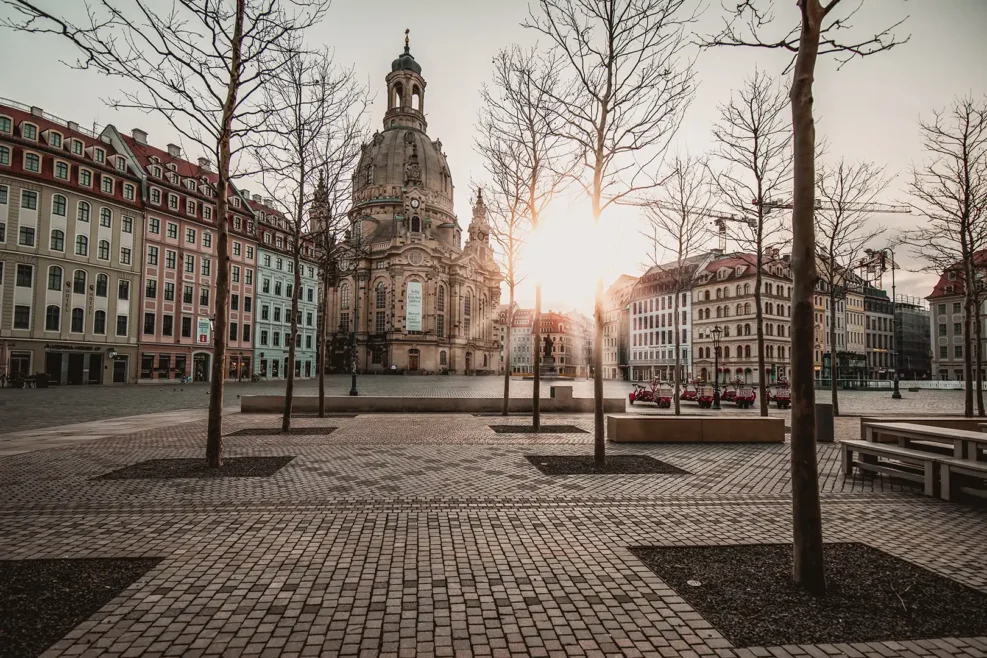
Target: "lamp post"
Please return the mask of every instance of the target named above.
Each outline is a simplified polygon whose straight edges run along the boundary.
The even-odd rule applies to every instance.
[[[353,329],[351,333],[351,388],[349,392],[349,396],[358,396],[357,381],[357,334],[359,318],[359,287],[360,275],[359,266],[362,253],[361,245],[362,239],[362,229],[355,227],[346,232],[346,239],[353,248],[353,262],[351,268],[347,268],[353,273],[354,281],[354,308]]]
[[[896,262],[893,248],[888,247],[878,250],[865,249],[865,253],[872,258],[878,257],[882,272],[887,269],[887,258],[890,253],[891,265],[892,291],[891,301],[892,313],[892,362],[894,369],[893,390],[892,399],[903,399],[900,390],[898,354],[898,321],[896,311],[896,293],[895,276]]]
[[[717,410],[721,408],[720,404],[719,381],[719,367],[718,367],[720,351],[720,338],[723,330],[716,324],[711,331],[714,349],[714,386],[713,403],[712,408]]]

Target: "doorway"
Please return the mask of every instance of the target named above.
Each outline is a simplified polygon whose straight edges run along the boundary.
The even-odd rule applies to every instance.
[[[272,378],[278,378],[279,374],[280,359],[272,359]]]
[[[83,374],[86,355],[79,353],[68,353],[68,368],[67,383],[71,385],[79,385],[83,384]]]
[[[472,352],[466,352],[465,357],[465,372],[468,374],[472,369]]]
[[[89,357],[88,384],[95,385],[103,384],[103,354],[90,354]]]
[[[49,376],[49,384],[62,384],[62,371],[63,353],[59,352],[49,352],[46,356],[46,367],[45,371]]]
[[[113,359],[113,378],[112,380],[114,384],[123,384],[127,383],[128,366],[129,358],[124,356]]]
[[[408,369],[412,371],[417,371],[420,367],[420,351],[417,349],[410,349],[408,355]]]
[[[208,354],[200,353],[193,355],[193,382],[205,382],[209,381],[209,360],[210,358]]]

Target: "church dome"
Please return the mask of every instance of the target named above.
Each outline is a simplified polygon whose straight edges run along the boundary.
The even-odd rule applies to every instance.
[[[449,213],[453,213],[453,186],[446,158],[441,149],[441,142],[432,140],[423,132],[411,128],[398,126],[375,134],[373,139],[364,146],[355,175],[354,191],[358,192],[366,187],[386,187],[386,197],[396,191],[399,195],[402,189],[416,187],[424,189],[431,202]]]
[[[421,66],[410,53],[410,46],[406,43],[403,54],[402,54],[392,62],[392,72],[404,70],[410,70],[421,76],[422,68]]]

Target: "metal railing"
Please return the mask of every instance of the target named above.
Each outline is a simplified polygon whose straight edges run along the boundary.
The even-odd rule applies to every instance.
[[[46,120],[57,124],[68,129],[82,134],[96,140],[101,139],[98,134],[82,127],[75,122],[70,122],[61,118],[43,111],[39,115],[34,113],[32,106],[10,99],[4,98],[0,98],[0,105],[4,105],[16,109],[27,112],[33,116],[38,116]]]

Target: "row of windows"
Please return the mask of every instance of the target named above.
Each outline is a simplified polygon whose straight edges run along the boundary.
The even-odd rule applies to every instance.
[[[22,165],[25,171],[41,174],[44,156],[30,151],[23,152]],[[52,168],[53,178],[69,181],[71,176],[71,165],[67,162],[55,159]],[[78,165],[76,183],[82,187],[93,188],[94,172]],[[104,173],[99,173],[99,190],[106,194],[114,194],[116,187],[116,179]],[[123,198],[129,201],[136,201],[136,185],[125,181],[121,187]],[[8,146],[0,145],[0,166],[11,166],[11,150]]]
[[[273,306],[273,321],[278,323],[283,322],[287,323],[291,321],[291,313],[290,308],[286,307],[281,312],[283,307]],[[271,307],[264,303],[261,308],[261,315],[260,319],[263,321],[271,321]],[[313,312],[309,311],[304,314],[305,326],[312,327],[314,322]],[[297,314],[297,324],[302,325],[303,313],[300,309]]]
[[[15,276],[15,287],[33,288],[34,265],[20,263],[16,265]],[[48,269],[47,290],[58,291],[62,290],[64,272],[61,266],[50,266]],[[74,270],[71,286],[73,294],[86,294],[88,273],[84,270]],[[94,291],[96,297],[108,297],[109,276],[101,273],[96,275]],[[128,300],[130,296],[130,281],[121,279],[118,283],[118,300]]]
[[[13,328],[20,330],[31,330],[31,307],[24,305],[15,305],[14,310]],[[45,332],[61,332],[61,308],[56,305],[48,305],[45,311]],[[85,334],[85,311],[81,308],[73,308],[70,317],[70,333]],[[106,335],[106,329],[107,313],[102,310],[96,310],[93,315],[92,334],[97,335]],[[127,336],[128,326],[128,315],[117,315],[116,330],[116,336]]]
[[[280,281],[275,281],[273,288],[273,295],[280,297],[284,292],[284,296],[290,299],[294,293],[294,287],[292,283],[286,283],[284,284]],[[271,294],[272,287],[271,280],[267,278],[263,278],[261,284],[261,292],[265,294]],[[307,302],[314,302],[315,297],[314,288],[310,287],[304,292],[304,298]],[[345,305],[343,308],[349,309],[349,297],[348,288],[344,283],[345,297]],[[302,300],[303,295],[299,295],[299,299]],[[299,290],[304,290],[303,285]]]
[[[259,345],[263,347],[273,346],[274,347],[282,347],[282,332],[274,331],[264,329],[259,331]],[[304,343],[305,349],[313,349],[313,336],[308,334],[304,336]],[[291,341],[289,332],[283,332],[283,346],[288,347]],[[301,333],[297,333],[295,345],[297,349],[302,347],[303,337]],[[231,329],[231,337],[233,332]],[[245,324],[244,329],[247,328]]]
[[[66,148],[75,155],[82,156],[86,147],[81,139],[74,138],[64,140],[61,133],[52,129],[48,129],[40,134],[46,136],[48,145],[57,148]],[[37,125],[27,121],[22,121],[20,125],[20,138],[31,141],[38,141],[39,132]],[[13,123],[11,118],[7,116],[0,116],[0,133],[13,134]],[[101,164],[106,163],[106,151],[98,146],[92,146],[92,159]],[[113,165],[120,171],[126,171],[126,161],[124,157],[118,155],[114,160]]]
[[[765,357],[784,359],[786,352],[785,346],[781,345],[776,346],[770,344],[765,346]],[[752,345],[737,345],[735,352],[735,358],[752,358]],[[698,347],[696,354],[698,359],[713,359],[713,352],[710,347]],[[722,346],[719,348],[719,358],[725,360],[731,358],[731,351],[730,346]]]

